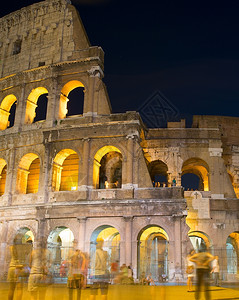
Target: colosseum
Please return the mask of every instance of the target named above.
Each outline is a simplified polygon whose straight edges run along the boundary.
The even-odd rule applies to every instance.
[[[110,263],[115,261],[132,266],[135,279],[143,272],[152,274],[154,278],[166,277],[169,281],[185,279],[185,261],[189,250],[207,246],[220,260],[220,277],[226,281],[235,281],[238,272],[239,244],[239,118],[195,115],[191,128],[186,128],[185,121],[167,123],[167,128],[147,128],[138,112],[113,113],[104,81],[104,52],[100,46],[91,46],[76,8],[67,0],[45,0],[14,12],[0,19],[0,91],[0,238],[0,277],[5,279],[8,267],[8,248],[15,243],[25,245],[22,257],[26,264],[31,250],[39,240],[44,239],[52,256],[52,266],[56,275],[62,262],[74,245],[91,256],[94,252],[97,238],[103,239]],[[198,179],[196,188],[187,188],[183,183],[188,176]]]

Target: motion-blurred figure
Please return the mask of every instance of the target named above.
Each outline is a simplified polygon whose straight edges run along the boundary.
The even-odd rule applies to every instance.
[[[211,273],[215,274],[214,275],[214,282],[215,286],[219,286],[219,263],[218,256],[214,256],[214,260],[212,262],[212,268]]]
[[[107,267],[108,256],[107,252],[102,249],[104,241],[104,240],[100,239],[98,241],[97,239],[96,251],[93,258],[92,257],[91,266],[91,273],[93,280],[93,284],[91,288],[91,291],[90,300],[95,300],[98,293],[98,290],[100,287],[101,291],[101,299],[103,300],[107,300],[108,289],[108,285],[110,278],[109,279],[108,265]]]
[[[187,264],[186,268],[187,278],[188,276],[187,280],[187,284],[188,292],[192,291],[192,287],[194,274],[194,264],[190,259],[195,253],[195,251],[193,250],[188,254],[187,259]]]
[[[111,282],[112,284],[115,283],[115,279],[117,278],[119,271],[119,262],[117,259],[116,261],[111,263]]]
[[[84,285],[84,273],[85,269],[86,261],[85,255],[79,250],[77,248],[69,258],[69,264],[68,277],[67,286],[69,290],[69,300],[73,300],[73,292],[75,288],[77,291],[77,300],[80,300],[81,296],[81,290]]]
[[[8,271],[9,291],[8,296],[8,300],[13,300],[15,291],[17,290],[16,297],[16,299],[21,300],[22,298],[22,284],[20,281],[20,273],[21,273],[23,269],[23,265],[20,264],[19,259],[19,255],[17,247],[17,245],[14,245],[10,246],[10,254],[11,258]]]
[[[204,284],[205,299],[207,300],[211,300],[209,289],[209,284],[210,262],[215,258],[208,252],[204,252],[203,250],[199,250],[199,253],[196,253],[188,259],[196,264],[196,276],[197,280],[196,285],[195,299],[198,300],[200,299],[201,289]]]
[[[31,269],[29,278],[28,283],[28,292],[29,290],[31,296],[31,300],[35,300],[39,299],[44,300],[45,298],[47,287],[51,282],[50,265],[51,264],[50,253],[46,248],[45,243],[44,241],[40,241],[36,247],[37,248],[33,249],[31,254],[30,261],[30,265]]]

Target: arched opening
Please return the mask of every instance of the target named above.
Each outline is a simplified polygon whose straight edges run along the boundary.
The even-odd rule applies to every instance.
[[[141,230],[138,236],[138,278],[143,275],[147,276],[151,273],[152,276],[155,281],[161,281],[167,277],[168,277],[168,243],[169,239],[167,234],[165,230],[157,225],[151,225],[146,227]]]
[[[119,149],[113,146],[105,146],[96,152],[94,159],[93,174],[93,184],[95,188],[105,189],[106,188],[121,188],[122,182],[122,155]]]
[[[78,182],[79,162],[79,157],[77,153],[71,149],[64,149],[59,152],[56,156],[53,162],[52,186],[53,191],[72,191],[77,190],[78,186]]]
[[[188,234],[188,235],[193,247],[196,252],[209,250],[210,249],[212,248],[212,244],[209,238],[205,233],[198,231],[193,231]]]
[[[48,92],[46,88],[42,87],[38,87],[34,89],[33,89],[29,95],[27,99],[26,107],[25,120],[25,124],[31,124],[38,121],[47,119],[46,118],[47,108],[48,97],[47,99],[48,93]]]
[[[11,259],[13,260],[17,260],[18,264],[20,265],[29,266],[30,264],[30,256],[32,249],[34,240],[34,236],[32,232],[29,228],[25,227],[23,227],[18,230],[13,240],[13,248],[11,252],[12,255]]]
[[[68,116],[83,114],[84,98],[84,86],[81,81],[75,80],[73,80],[64,85],[64,86],[61,91],[60,101],[59,116],[60,119],[64,119],[67,115]]]
[[[5,190],[6,179],[7,171],[7,164],[5,160],[4,159],[0,159],[0,196],[2,196],[4,194]]]
[[[226,243],[227,261],[227,273],[230,274],[237,274],[238,270],[239,252],[239,233],[237,232],[232,232],[227,239]]]
[[[237,175],[236,175],[232,173],[228,170],[227,169],[229,177],[229,178],[232,185],[237,198],[239,198],[239,185],[237,183]]]
[[[206,162],[199,158],[190,158],[183,163],[182,170],[182,176],[181,181],[183,186],[185,190],[194,190],[205,191],[209,191],[209,179],[208,181],[209,168]]]
[[[90,256],[91,266],[94,266],[94,260],[96,249],[96,245],[98,240],[103,240],[103,250],[108,252],[107,253],[107,265],[110,272],[110,267],[113,262],[119,262],[120,260],[120,235],[118,230],[112,226],[108,225],[103,225],[95,229],[91,236],[90,243]]]
[[[21,194],[36,193],[38,192],[39,183],[40,167],[40,161],[39,156],[33,153],[29,153],[22,157],[22,158],[19,164],[17,174],[16,192]]]
[[[168,185],[168,168],[166,164],[163,161],[159,160],[155,160],[157,161],[152,161],[148,166],[149,171],[153,185],[153,186],[158,187],[164,187]]]
[[[17,99],[16,98],[13,94],[6,96],[1,103],[0,108],[0,130],[4,130],[9,127],[12,127],[14,124],[15,117],[16,103]]]
[[[47,241],[47,247],[50,252],[51,252],[52,268],[55,272],[56,277],[60,277],[60,267],[63,263],[66,267],[71,251],[73,251],[73,246],[74,236],[72,232],[69,228],[63,226],[59,226],[54,229],[49,235]],[[63,274],[67,275],[67,271]]]

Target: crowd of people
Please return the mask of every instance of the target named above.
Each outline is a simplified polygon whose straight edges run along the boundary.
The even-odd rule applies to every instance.
[[[88,254],[76,248],[69,252],[67,260],[63,260],[60,267],[60,278],[67,278],[68,299],[73,300],[76,293],[76,300],[81,300],[81,291],[87,287],[87,280],[90,280],[90,300],[95,300],[100,289],[101,299],[107,300],[108,284],[136,284],[155,286],[160,281],[166,281],[167,275],[164,280],[157,279],[150,273],[146,274],[143,270],[136,281],[131,267],[124,264],[120,266],[118,260],[109,263],[108,253],[103,248],[104,240],[98,239],[96,245],[96,249],[90,261]],[[46,291],[49,284],[53,283],[51,253],[47,248],[43,241],[40,241],[31,252],[29,259],[29,265],[24,265],[21,261],[21,245],[14,244],[10,248],[10,253],[11,257],[8,272],[9,289],[8,300],[22,300],[22,286],[27,284],[30,300],[45,299]],[[188,255],[186,261],[186,269],[188,292],[193,291],[193,283],[194,277],[196,277],[195,300],[199,299],[202,288],[204,286],[206,300],[210,300],[210,295],[208,287],[210,274],[213,274],[215,286],[219,286],[219,265],[218,256],[214,256],[207,251],[200,250],[196,253],[193,249]]]

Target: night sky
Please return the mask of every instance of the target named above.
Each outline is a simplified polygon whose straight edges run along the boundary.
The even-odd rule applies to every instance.
[[[123,112],[129,110],[138,110],[150,101],[153,95],[160,91],[170,105],[179,113],[180,117],[190,118],[191,115],[196,114],[239,116],[239,0],[217,1],[211,0],[207,1],[151,0],[146,1],[124,0],[71,0],[79,12],[92,46],[101,46],[105,52],[105,78],[104,78],[111,101],[113,112]],[[40,1],[21,0],[15,2],[9,1],[1,6],[0,17],[20,8]]]

